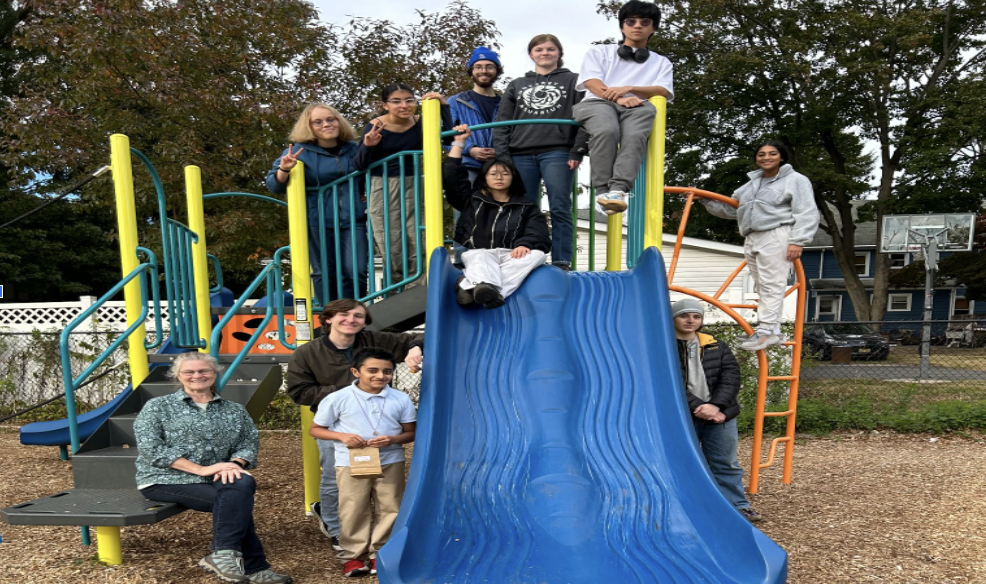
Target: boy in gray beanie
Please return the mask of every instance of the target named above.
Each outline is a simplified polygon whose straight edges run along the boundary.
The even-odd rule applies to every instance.
[[[693,298],[684,298],[674,303],[671,308],[683,378],[685,382],[688,404],[696,434],[711,473],[724,497],[750,522],[760,521],[761,515],[752,509],[744,494],[743,471],[737,460],[738,433],[736,419],[740,409],[737,398],[740,387],[740,368],[734,356],[726,344],[705,333],[698,332],[704,321],[704,304]]]

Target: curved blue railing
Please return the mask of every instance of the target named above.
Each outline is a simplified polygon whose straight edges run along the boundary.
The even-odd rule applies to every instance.
[[[147,260],[139,265],[106,293],[74,319],[62,330],[60,337],[60,351],[72,453],[78,452],[80,445],[75,396],[75,390],[82,386],[91,374],[139,328],[143,326],[151,311],[148,306],[146,290],[150,289],[153,307],[153,314],[156,327],[155,341],[150,343],[142,339],[145,348],[150,349],[160,346],[162,337],[162,326],[158,288],[156,284],[158,280],[158,267],[156,255],[149,249],[138,247],[136,253],[145,255]],[[71,333],[82,323],[116,295],[135,278],[139,278],[141,287],[142,308],[139,316],[124,332],[105,349],[78,376],[73,377],[69,342]]]
[[[246,198],[273,203],[277,205],[287,207],[287,202],[269,196],[243,192],[220,192],[218,193],[212,193],[204,195],[202,199],[206,200],[215,199],[223,197],[235,197]]]

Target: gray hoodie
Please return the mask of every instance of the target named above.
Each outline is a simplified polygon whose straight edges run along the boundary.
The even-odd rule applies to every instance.
[[[752,232],[768,231],[783,225],[792,225],[789,243],[803,247],[811,241],[819,225],[819,213],[814,200],[813,190],[809,179],[796,171],[788,164],[784,164],[775,177],[764,178],[762,169],[748,173],[750,181],[733,193],[732,197],[740,205],[736,208],[722,202],[705,199],[699,199],[711,214],[728,219],[738,219],[740,235],[745,236]]]

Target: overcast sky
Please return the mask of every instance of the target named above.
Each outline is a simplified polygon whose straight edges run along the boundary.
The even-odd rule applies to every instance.
[[[597,0],[554,0],[537,2],[528,0],[488,0],[482,2],[470,1],[469,5],[481,12],[484,18],[493,20],[501,34],[499,39],[501,60],[507,76],[514,78],[522,76],[534,67],[526,52],[527,43],[534,35],[545,33],[555,34],[563,44],[565,67],[577,72],[590,43],[619,35],[616,22],[596,13]],[[370,17],[389,20],[402,25],[418,21],[415,9],[431,12],[442,12],[450,2],[446,0],[361,0],[349,3],[338,0],[312,0],[324,21],[343,25],[353,17]]]

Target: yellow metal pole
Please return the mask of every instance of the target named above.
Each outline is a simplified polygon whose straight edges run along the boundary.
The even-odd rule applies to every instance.
[[[139,264],[137,256],[138,237],[133,182],[130,146],[128,137],[121,134],[113,134],[110,139],[112,173],[114,185],[120,247],[122,275],[129,275]],[[145,325],[140,325],[134,332],[128,345],[128,357],[132,386],[134,390],[149,374],[147,351],[144,345],[146,334]],[[145,301],[142,291],[139,277],[124,286],[124,296],[128,327],[141,319],[142,306]],[[158,285],[155,281],[149,285]]]
[[[296,342],[299,346],[310,341],[312,337],[313,316],[311,314],[311,292],[312,288],[309,264],[308,234],[304,169],[303,163],[299,161],[291,171],[288,184],[287,197],[292,271],[292,288],[295,305],[294,315],[296,336]],[[309,431],[314,416],[309,407],[301,407],[303,465],[304,471],[305,513],[309,513],[310,505],[320,499],[321,470],[319,460],[318,448],[314,438],[310,436]]]
[[[665,149],[667,102],[666,97],[656,96],[649,99],[657,110],[648,146],[646,177],[646,204],[644,232],[644,248],[655,247],[660,251],[662,246],[664,194],[665,178]]]
[[[96,526],[98,558],[100,562],[106,565],[118,565],[122,564],[122,549],[120,531],[119,526]]]
[[[185,175],[189,228],[198,235],[198,241],[192,244],[192,254],[197,320],[200,338],[207,344],[198,350],[207,354],[210,350],[209,343],[211,336],[211,320],[210,289],[208,273],[208,264],[204,217],[204,204],[201,179],[201,171],[198,166],[185,166]]]
[[[433,251],[444,246],[442,183],[441,113],[439,99],[428,99],[423,102],[422,107],[424,208],[425,212],[425,257],[426,266],[430,265],[430,258]]]
[[[607,234],[606,267],[606,271],[620,271],[622,262],[623,231],[622,212],[607,216]]]

